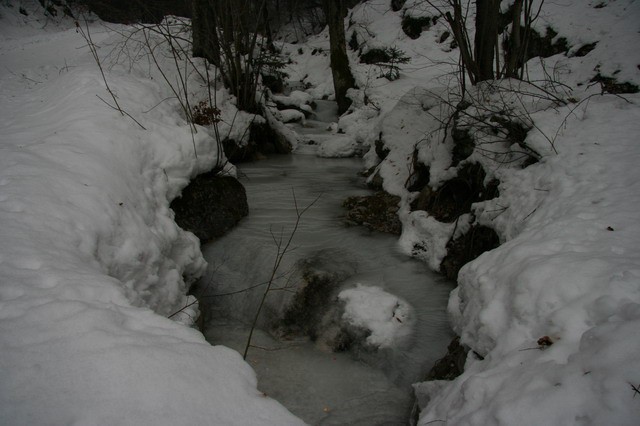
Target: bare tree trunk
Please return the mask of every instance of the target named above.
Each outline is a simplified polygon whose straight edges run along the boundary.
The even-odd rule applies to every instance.
[[[256,90],[263,59],[263,50],[259,36],[259,32],[264,21],[264,13],[266,9],[266,0],[192,0],[193,12],[192,30],[193,34],[193,55],[206,58],[210,62],[217,66],[225,85],[236,98],[238,108],[250,112],[255,112],[258,108],[256,97]]]
[[[221,63],[220,52],[220,44],[215,26],[216,22],[215,11],[209,0],[192,0],[192,41],[193,39],[192,52],[194,57],[201,57],[206,59],[211,63],[219,67]]]
[[[445,12],[445,18],[449,24],[459,48],[463,66],[467,71],[472,84],[475,85],[477,81],[477,76],[478,74],[476,62],[471,51],[470,42],[468,38],[466,27],[466,20],[463,13],[461,4],[459,0],[452,0],[451,5],[453,8],[454,14],[452,17],[450,12]]]
[[[513,7],[512,28],[509,40],[509,45],[507,53],[505,76],[509,77],[518,77],[517,70],[520,65],[520,56],[522,49],[521,19],[523,0],[515,0]]]
[[[477,67],[477,82],[481,81],[494,79],[494,56],[498,33],[498,20],[500,9],[500,0],[476,0],[476,32],[474,42],[474,54]]]
[[[330,50],[331,66],[336,100],[338,105],[338,111],[340,115],[348,109],[352,102],[347,96],[347,90],[355,86],[355,80],[351,72],[346,51],[346,38],[344,28],[344,19],[346,11],[342,0],[324,0],[324,6],[330,37]]]

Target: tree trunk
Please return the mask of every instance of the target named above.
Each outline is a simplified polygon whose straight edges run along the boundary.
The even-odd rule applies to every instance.
[[[192,41],[193,39],[192,52],[194,57],[201,57],[206,59],[211,63],[218,67],[221,65],[220,52],[220,43],[218,39],[216,28],[216,19],[215,12],[209,0],[192,0]]]
[[[330,52],[331,66],[336,100],[339,114],[343,113],[348,109],[351,104],[351,100],[347,96],[347,90],[355,86],[355,80],[351,72],[346,51],[346,38],[344,28],[344,19],[346,11],[342,0],[324,0],[324,8],[330,36]]]
[[[521,31],[521,19],[523,0],[515,0],[513,7],[512,27],[507,54],[507,60],[505,73],[507,77],[517,77],[517,70],[521,64],[520,56],[522,51]]]
[[[477,82],[481,81],[494,79],[494,55],[498,34],[498,21],[500,9],[500,0],[476,0],[476,32],[474,42],[474,51],[475,61],[477,65]]]

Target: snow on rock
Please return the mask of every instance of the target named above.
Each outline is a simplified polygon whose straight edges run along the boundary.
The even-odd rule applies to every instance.
[[[284,123],[297,122],[305,123],[305,117],[304,113],[294,109],[287,109],[285,110],[281,110],[277,111],[277,115],[279,116],[279,120]]]
[[[349,136],[341,134],[333,134],[332,136],[319,141],[319,145],[317,150],[316,155],[320,157],[334,158],[347,157],[351,157],[355,155],[358,147],[358,144]]]
[[[374,347],[384,348],[396,346],[411,335],[413,322],[412,309],[406,301],[386,292],[379,287],[359,284],[354,288],[344,290],[338,295],[339,299],[345,302],[345,311],[343,315],[343,320],[352,325],[370,331],[370,335],[366,338],[366,343]]]
[[[293,90],[288,96],[282,95],[271,95],[271,99],[280,104],[286,106],[290,106],[295,107],[298,109],[304,109],[310,112],[312,109],[310,105],[313,99],[311,95],[307,93],[297,90]]]
[[[301,424],[280,405],[257,391],[255,374],[236,352],[222,347],[211,347],[198,332],[166,317],[192,301],[185,295],[188,283],[204,271],[205,264],[196,238],[176,226],[168,204],[195,174],[213,168],[219,156],[215,145],[203,127],[192,137],[175,102],[162,102],[171,95],[159,78],[149,79],[147,71],[119,66],[105,67],[107,78],[122,107],[144,125],[147,131],[98,100],[97,95],[111,102],[99,72],[82,39],[69,19],[41,28],[47,20],[36,2],[22,1],[29,16],[20,15],[17,7],[6,2],[1,5],[0,80],[0,305],[0,423],[10,425],[55,424],[165,425],[186,424]],[[95,22],[90,28],[102,56],[122,38]]]

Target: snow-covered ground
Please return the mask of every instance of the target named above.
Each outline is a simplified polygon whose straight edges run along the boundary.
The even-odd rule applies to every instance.
[[[130,50],[108,55],[123,37],[96,23],[89,28],[106,61],[105,74],[122,107],[144,126],[145,130],[95,97],[111,100],[87,46],[70,19],[48,20],[37,2],[24,0],[25,17],[11,1],[0,4],[0,299],[0,424],[296,424],[301,422],[256,389],[255,375],[235,351],[207,345],[201,334],[187,326],[190,312],[167,319],[187,303],[186,287],[205,267],[196,238],[175,226],[168,204],[195,174],[213,168],[219,153],[204,127],[193,138],[174,98],[146,57]],[[640,414],[640,234],[640,144],[640,94],[600,95],[600,86],[589,82],[597,73],[640,85],[639,2],[632,0],[547,0],[535,27],[543,33],[549,25],[571,45],[569,53],[529,61],[529,77],[539,81],[551,76],[567,87],[557,93],[566,104],[527,95],[516,100],[535,125],[524,142],[541,154],[541,161],[526,168],[509,167],[476,153],[464,161],[482,163],[488,178],[500,179],[499,198],[474,204],[457,226],[439,224],[424,212],[411,212],[408,205],[417,195],[406,190],[413,153],[430,168],[431,184],[436,186],[457,173],[449,165],[450,140],[443,141],[436,118],[447,111],[440,101],[456,83],[450,73],[457,62],[457,51],[441,41],[446,28],[442,19],[413,41],[399,29],[403,12],[423,17],[432,13],[421,0],[408,0],[400,12],[391,12],[388,0],[371,0],[350,11],[347,38],[356,30],[362,47],[399,47],[412,59],[394,83],[381,78],[378,66],[361,64],[351,51],[359,91],[353,91],[354,110],[333,127],[344,134],[318,150],[327,155],[365,150],[382,132],[389,154],[381,163],[373,148],[365,157],[366,166],[376,166],[387,191],[401,196],[402,248],[409,254],[418,242],[431,249],[417,255],[437,269],[451,232],[462,232],[474,222],[495,228],[503,244],[463,267],[448,306],[454,328],[471,350],[464,374],[451,382],[430,382],[416,386],[423,408],[419,424],[491,425],[637,424]],[[308,92],[314,99],[332,95],[325,32],[303,44],[283,46],[294,62],[286,70],[291,77],[313,85]],[[223,90],[218,91],[223,118],[236,116]],[[493,103],[502,86],[472,93]],[[583,45],[598,42],[586,56],[572,56]],[[198,92],[196,79],[189,86]]]
[[[151,79],[145,63],[137,62],[131,70],[117,62],[104,62],[106,75],[123,108],[138,120],[147,130],[105,105],[98,97],[111,101],[89,49],[69,18],[50,20],[36,1],[0,3],[0,294],[0,425],[70,424],[129,425],[302,424],[275,401],[257,391],[255,374],[234,350],[210,346],[199,332],[185,325],[189,316],[167,318],[187,303],[187,282],[200,274],[205,266],[196,237],[177,228],[168,201],[176,196],[194,174],[213,168],[216,162],[216,147],[202,127],[193,139],[175,101],[163,101],[171,94],[157,73]],[[122,37],[95,22],[89,29],[103,57]],[[18,6],[23,7],[28,16],[19,13]]]

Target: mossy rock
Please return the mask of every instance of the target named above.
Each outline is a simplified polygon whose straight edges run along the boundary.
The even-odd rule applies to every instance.
[[[399,235],[402,230],[402,226],[397,214],[399,207],[400,197],[389,194],[383,191],[381,191],[369,196],[356,196],[347,198],[343,204],[347,211],[346,218],[348,224],[353,224],[365,226],[371,230]]]

